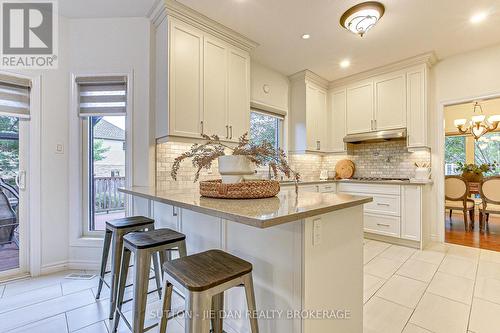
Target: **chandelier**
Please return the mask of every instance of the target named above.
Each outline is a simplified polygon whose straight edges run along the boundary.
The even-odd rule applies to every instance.
[[[471,134],[476,141],[485,134],[489,132],[495,131],[500,123],[500,115],[495,115],[491,116],[487,119],[483,112],[482,108],[479,102],[475,102],[473,110],[474,114],[469,121],[466,119],[457,119],[453,122],[455,126],[461,134]],[[478,108],[479,110],[478,114],[475,113]]]
[[[361,3],[352,7],[345,12],[340,19],[340,25],[350,31],[362,37],[366,34],[367,31],[374,27],[383,15],[385,11],[385,7],[381,3],[373,1]]]

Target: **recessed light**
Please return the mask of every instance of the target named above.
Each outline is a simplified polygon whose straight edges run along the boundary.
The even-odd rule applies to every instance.
[[[470,18],[470,22],[474,24],[477,24],[483,21],[487,18],[488,14],[485,12],[480,12],[475,14]]]
[[[339,63],[339,64],[341,68],[346,68],[350,66],[350,61],[347,59],[343,60]]]
[[[303,36],[302,34],[302,39],[306,40],[311,38],[310,34],[304,34]]]

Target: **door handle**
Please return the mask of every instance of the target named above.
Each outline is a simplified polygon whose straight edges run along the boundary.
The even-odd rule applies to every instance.
[[[230,135],[229,139],[232,139],[233,135],[233,131],[232,127],[233,129],[232,125],[230,126],[229,127],[230,131]]]

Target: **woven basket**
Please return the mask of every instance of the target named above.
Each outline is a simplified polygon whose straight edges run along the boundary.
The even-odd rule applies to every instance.
[[[204,181],[200,182],[200,194],[205,197],[232,199],[246,199],[267,198],[276,196],[280,190],[280,185],[278,181],[272,180],[267,180],[247,181],[239,183],[229,184],[223,184],[221,180],[212,180],[210,181]]]

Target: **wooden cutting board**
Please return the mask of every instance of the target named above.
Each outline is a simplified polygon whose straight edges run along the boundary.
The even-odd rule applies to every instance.
[[[337,162],[335,169],[337,177],[343,179],[349,179],[353,177],[355,170],[355,165],[351,160],[345,159]]]

